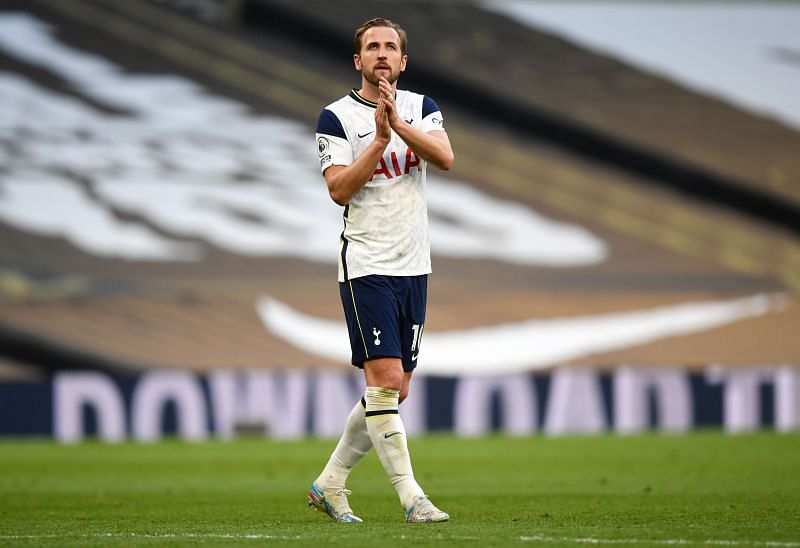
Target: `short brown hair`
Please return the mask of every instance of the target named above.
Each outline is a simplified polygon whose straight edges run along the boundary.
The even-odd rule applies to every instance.
[[[398,34],[400,41],[400,49],[402,54],[406,54],[407,39],[407,35],[404,29],[398,24],[391,21],[391,20],[379,17],[371,19],[365,22],[355,30],[354,41],[355,53],[360,54],[362,45],[361,42],[363,35],[367,30],[373,27],[389,27],[394,29]]]

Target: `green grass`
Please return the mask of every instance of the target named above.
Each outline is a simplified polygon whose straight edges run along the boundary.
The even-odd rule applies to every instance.
[[[87,443],[68,447],[41,441],[0,442],[0,544],[61,545],[245,545],[308,546],[331,543],[349,547],[387,545],[568,546],[625,539],[625,545],[656,545],[732,541],[732,546],[800,546],[800,435],[782,436],[767,433],[743,436],[702,433],[683,436],[512,439],[499,437],[468,440],[439,436],[410,440],[416,475],[435,503],[451,514],[451,523],[405,525],[399,503],[374,454],[369,455],[350,477],[351,504],[366,523],[358,525],[336,524],[305,506],[305,493],[335,444],[330,441],[274,442],[262,440],[193,444],[171,441],[148,445]]]

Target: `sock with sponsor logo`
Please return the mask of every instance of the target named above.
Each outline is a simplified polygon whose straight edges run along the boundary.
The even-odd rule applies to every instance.
[[[366,423],[370,438],[384,468],[399,496],[402,506],[407,509],[415,496],[424,494],[413,475],[407,444],[404,426],[399,414],[399,391],[380,387],[367,387],[365,396],[366,404]]]
[[[317,480],[317,484],[325,490],[336,490],[344,488],[348,475],[355,465],[368,453],[372,446],[372,442],[366,426],[365,415],[366,402],[363,398],[356,405],[350,413],[345,424],[345,429],[339,441],[328,462]]]

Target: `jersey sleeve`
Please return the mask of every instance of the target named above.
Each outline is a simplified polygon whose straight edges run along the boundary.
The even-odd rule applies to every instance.
[[[441,112],[438,106],[434,100],[428,96],[424,96],[422,107],[422,121],[420,129],[426,133],[432,131],[445,131],[443,117]]]
[[[332,165],[349,165],[354,161],[352,147],[346,136],[344,129],[339,119],[334,112],[326,108],[319,116],[316,133],[320,166],[322,172]]]

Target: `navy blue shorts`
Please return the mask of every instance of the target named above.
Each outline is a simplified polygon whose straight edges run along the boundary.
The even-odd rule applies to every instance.
[[[401,358],[404,371],[412,371],[416,366],[425,319],[427,295],[427,275],[403,277],[399,276],[369,275],[340,283],[340,292],[351,344],[352,364],[360,368],[370,359],[392,357]]]

